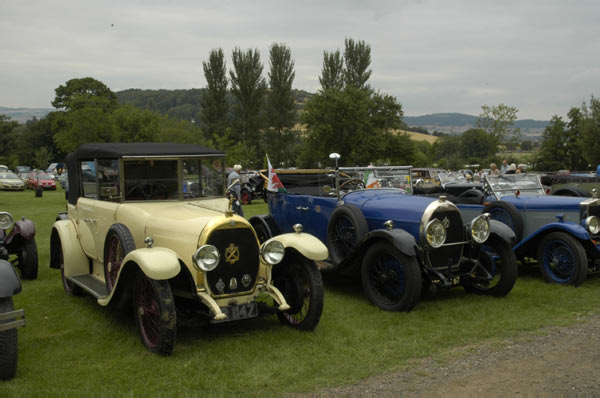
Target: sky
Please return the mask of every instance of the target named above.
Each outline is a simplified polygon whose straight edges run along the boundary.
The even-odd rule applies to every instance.
[[[229,69],[233,48],[258,49],[264,66],[263,77],[268,78],[270,45],[283,42],[291,49],[296,74],[294,88],[318,92],[324,51],[343,50],[345,37],[364,41],[371,46],[371,87],[397,98],[407,116],[452,112],[480,115],[482,105],[506,104],[518,108],[518,119],[548,120],[554,115],[565,116],[569,110],[600,94],[600,0],[489,1],[485,0],[399,0],[395,1],[229,0],[147,0],[141,1],[119,0],[0,0],[0,107],[50,108],[57,87],[70,79],[90,76],[101,81],[115,92],[129,88],[152,89],[185,89],[206,87],[201,63],[207,60],[211,49],[223,48]]]

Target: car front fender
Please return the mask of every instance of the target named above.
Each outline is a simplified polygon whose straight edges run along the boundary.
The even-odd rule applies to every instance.
[[[266,241],[264,245],[273,240],[277,240],[286,248],[293,248],[307,258],[314,261],[321,261],[328,258],[328,251],[326,246],[317,238],[307,233],[286,233],[288,234],[277,235],[277,236]]]
[[[89,261],[83,250],[79,241],[75,227],[71,220],[61,220],[55,222],[52,229],[50,243],[50,268],[60,269],[60,254],[59,250],[62,250],[62,259],[64,263],[64,272],[65,276],[81,275],[89,273]]]
[[[515,234],[513,230],[507,225],[499,221],[490,219],[489,221],[490,225],[490,237],[493,236],[499,237],[509,243],[511,247],[515,246],[518,242]]]
[[[563,231],[582,241],[590,241],[591,238],[588,232],[582,225],[571,222],[554,222],[545,225],[530,235],[526,237],[513,248],[515,250],[521,249],[531,245],[535,245],[540,239],[548,233],[554,231]]]
[[[166,280],[174,277],[180,272],[181,268],[177,255],[173,250],[162,247],[157,247],[153,248],[143,248],[134,250],[127,254],[123,260],[124,268],[134,263],[138,265],[145,275],[152,279],[159,280]]]
[[[11,263],[5,260],[0,260],[0,298],[5,298],[10,297],[21,292],[22,288],[20,280],[16,272]]]

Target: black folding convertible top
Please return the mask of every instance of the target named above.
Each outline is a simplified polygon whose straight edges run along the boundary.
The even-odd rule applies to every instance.
[[[79,178],[80,171],[77,164],[78,160],[110,159],[117,159],[122,157],[137,156],[171,156],[175,157],[182,156],[226,156],[225,152],[197,145],[187,144],[146,142],[144,143],[92,143],[80,145],[78,149],[67,155],[66,160],[67,168],[69,172],[69,202],[75,204],[79,195]]]

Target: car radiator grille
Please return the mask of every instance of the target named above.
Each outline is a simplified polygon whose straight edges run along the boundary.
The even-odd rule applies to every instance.
[[[447,210],[439,210],[434,212],[430,220],[437,218],[445,225],[449,225],[446,230],[447,234],[446,240],[444,246],[436,249],[430,249],[429,254],[430,265],[437,270],[447,269],[449,265],[454,266],[458,266],[461,259],[464,245],[448,245],[448,244],[465,241],[464,232],[464,228],[461,215],[459,211]]]
[[[206,279],[211,290],[216,296],[235,294],[251,290],[256,282],[259,266],[259,250],[257,241],[251,229],[245,228],[219,230],[213,231],[206,243],[211,244],[217,248],[221,256],[219,264],[214,270],[206,273]]]

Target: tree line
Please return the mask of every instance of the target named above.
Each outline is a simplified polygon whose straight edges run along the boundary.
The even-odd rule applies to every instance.
[[[124,142],[165,141],[198,144],[225,150],[228,164],[239,163],[250,169],[264,167],[267,153],[275,166],[315,167],[328,165],[328,154],[335,151],[341,154],[342,165],[391,164],[411,164],[417,167],[433,166],[456,169],[466,164],[499,162],[498,148],[526,147],[527,141],[521,141],[520,132],[514,125],[518,109],[509,105],[483,106],[475,127],[456,137],[437,134],[440,138],[435,144],[413,140],[398,131],[407,127],[403,120],[403,109],[397,99],[370,86],[371,47],[363,41],[345,38],[343,50],[324,51],[322,68],[319,76],[320,88],[315,95],[293,89],[295,65],[290,48],[282,43],[273,43],[269,49],[268,70],[265,77],[259,50],[234,48],[229,68],[222,48],[212,49],[202,67],[207,87],[190,90],[160,90],[157,96],[142,90],[129,90],[119,93],[121,100],[103,83],[91,77],[72,79],[55,89],[54,110],[43,119],[33,119],[22,125],[0,115],[0,161],[8,165],[29,164],[44,167],[46,162],[63,160],[66,154],[85,142]],[[597,161],[600,111],[599,101],[592,97],[590,105],[570,110],[568,123],[556,116],[545,130],[539,158],[533,159],[540,169],[579,168]]]

